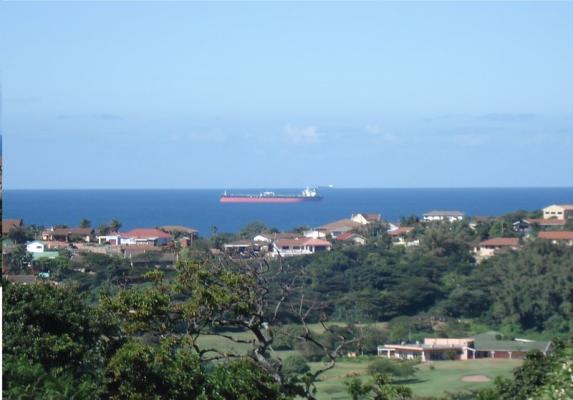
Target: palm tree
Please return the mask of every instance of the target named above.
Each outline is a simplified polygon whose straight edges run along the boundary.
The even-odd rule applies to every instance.
[[[112,231],[115,232],[120,231],[118,230],[122,227],[122,223],[119,220],[114,218],[110,223],[110,225],[109,225]]]

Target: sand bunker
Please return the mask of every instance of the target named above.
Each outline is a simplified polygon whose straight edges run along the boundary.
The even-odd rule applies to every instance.
[[[484,375],[467,375],[462,378],[462,381],[467,382],[489,382],[491,379]]]

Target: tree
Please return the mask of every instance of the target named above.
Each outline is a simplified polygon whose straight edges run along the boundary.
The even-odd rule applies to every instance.
[[[91,225],[91,221],[85,218],[81,220],[79,226],[81,228],[89,228]]]
[[[416,373],[415,362],[407,361],[402,361],[386,359],[379,359],[371,363],[368,367],[368,373],[374,376],[377,374],[382,375],[386,375],[391,376],[397,378],[405,378],[413,375]]]
[[[56,287],[46,284],[39,284],[31,286],[3,283],[4,290],[3,301],[4,318],[3,347],[4,363],[3,368],[4,382],[3,393],[5,398],[67,398],[98,399],[103,392],[102,372],[105,361],[117,345],[122,340],[113,317],[109,314],[104,313],[97,307],[86,306],[74,288],[66,287]]]
[[[558,340],[554,341],[554,347],[548,355],[544,355],[538,351],[530,352],[526,357],[523,365],[514,370],[512,378],[497,378],[494,388],[480,392],[478,399],[483,400],[516,400],[539,399],[547,400],[560,399],[569,399],[573,397],[573,388],[571,381],[573,362],[573,337],[568,342],[564,343]]]
[[[306,373],[310,371],[310,367],[308,365],[306,361],[302,356],[298,355],[294,355],[286,358],[283,363],[282,368],[283,373],[287,375],[300,375]]]
[[[306,318],[318,304],[311,296],[305,296],[301,286],[305,270],[280,264],[272,267],[264,261],[237,263],[221,257],[217,262],[209,260],[202,264],[195,261],[178,262],[176,278],[168,283],[160,271],[151,271],[145,276],[154,283],[152,287],[120,290],[116,295],[104,294],[102,304],[109,313],[119,316],[124,334],[135,335],[148,334],[176,340],[178,348],[188,348],[196,352],[200,363],[204,365],[215,361],[249,363],[255,367],[248,371],[264,374],[281,393],[295,394],[314,399],[313,383],[321,373],[333,367],[342,348],[355,340],[336,333],[322,320],[324,331],[333,334],[326,345],[306,324]],[[282,373],[282,362],[270,355],[280,314],[283,309],[287,310],[303,325],[303,332],[296,337],[299,341],[311,343],[319,349],[326,363],[324,367],[305,376],[302,381]],[[227,340],[249,344],[251,349],[247,354],[241,354],[219,348],[205,348],[200,345],[199,337],[207,332],[217,335]],[[221,332],[229,329],[241,329],[250,333],[251,339],[238,339]]]
[[[412,398],[412,390],[405,386],[395,384],[391,378],[385,375],[377,374],[374,377],[372,382],[362,383],[359,378],[355,378],[349,382],[346,382],[348,392],[353,400],[369,399],[372,400],[407,400]]]
[[[257,235],[268,231],[270,229],[265,224],[259,221],[258,221],[253,222],[248,224],[240,231],[239,236],[244,239],[252,239]]]
[[[12,227],[7,233],[8,238],[12,240],[18,244],[22,244],[34,238],[23,228],[18,226],[15,227]]]
[[[115,219],[112,219],[109,225],[111,229],[112,232],[118,232],[121,227],[122,227],[122,223],[117,219],[113,218]]]

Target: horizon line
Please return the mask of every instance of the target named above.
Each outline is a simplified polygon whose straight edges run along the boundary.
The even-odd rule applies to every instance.
[[[240,187],[178,187],[174,188],[140,187],[127,188],[115,187],[97,187],[63,188],[47,188],[43,187],[37,188],[3,188],[2,192],[11,191],[34,191],[32,190],[45,191],[51,190],[56,191],[71,191],[76,190],[80,191],[95,190],[109,191],[114,190],[206,190],[244,190],[248,189],[255,190],[274,189],[297,190],[301,190],[302,186],[292,187],[250,187],[242,186]],[[395,190],[438,189],[531,189],[573,189],[573,185],[569,186],[429,186],[391,187],[369,186],[358,187],[348,186],[335,187],[322,186],[309,186],[323,190],[355,190],[360,189],[367,190],[374,189]]]

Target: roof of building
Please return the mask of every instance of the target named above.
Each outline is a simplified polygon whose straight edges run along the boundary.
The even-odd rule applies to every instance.
[[[496,332],[488,332],[477,335],[473,338],[463,339],[474,342],[475,350],[482,351],[519,351],[526,352],[532,350],[538,350],[546,353],[550,347],[552,342],[544,341],[535,341],[523,339],[509,340],[496,340]],[[391,349],[418,350],[435,349],[463,348],[463,344],[449,344],[439,345],[415,343],[406,343],[404,344],[385,344],[382,348]]]
[[[251,247],[255,245],[255,242],[251,240],[240,240],[236,241],[225,244],[224,245],[225,248],[230,248]]]
[[[519,244],[519,240],[518,238],[506,237],[497,237],[499,238],[494,238],[483,241],[478,244],[481,246],[506,246],[517,247]]]
[[[573,231],[545,231],[543,232],[539,232],[538,235],[539,238],[549,240],[573,240]]]
[[[566,221],[565,219],[559,219],[553,218],[549,219],[537,218],[528,218],[524,220],[524,221],[530,224],[536,224],[542,226],[560,226],[565,225]]]
[[[5,219],[7,220],[2,220],[2,232],[4,233],[8,233],[11,229],[23,226],[23,222],[22,219]]]
[[[319,228],[326,230],[334,230],[342,228],[348,228],[348,230],[360,227],[362,226],[360,223],[353,221],[350,219],[343,219],[335,221],[334,221],[321,226]]]
[[[350,232],[345,232],[337,236],[336,240],[343,241],[352,240],[350,239],[356,238],[360,238],[365,239],[364,236],[361,235],[356,233]]]
[[[360,215],[366,220],[370,222],[376,222],[381,221],[381,214],[379,213],[365,213],[361,212],[361,213],[352,214],[351,218],[352,217],[353,218],[356,216]]]
[[[169,233],[178,233],[193,234],[198,232],[196,229],[188,227],[177,225],[168,225],[166,226],[162,226],[158,228],[162,230]]]
[[[399,227],[399,228],[394,230],[388,231],[388,235],[393,236],[401,236],[406,234],[414,230],[416,228],[412,227]]]
[[[500,340],[496,339],[496,332],[491,331],[479,334],[474,337],[475,341],[474,344],[477,351],[521,351],[526,352],[532,350],[538,350],[544,352],[548,350],[551,345],[551,342],[545,341],[535,341],[523,339],[509,340]]]
[[[454,217],[463,216],[466,214],[464,212],[456,211],[447,211],[434,210],[424,213],[424,216],[450,216]]]
[[[311,238],[304,241],[304,245],[311,246],[331,246],[331,243],[328,241],[323,239],[319,239]]]
[[[44,231],[44,234],[55,236],[60,236],[75,235],[86,236],[90,235],[94,232],[94,228],[55,228]]]
[[[551,207],[559,207],[564,209],[565,210],[573,210],[573,204],[555,204],[548,206],[543,209],[545,209]]]
[[[165,239],[169,239],[173,237],[171,235],[158,229],[152,228],[140,228],[125,232],[119,234],[123,238],[152,239],[150,240],[163,238]]]
[[[298,246],[302,246],[306,245],[304,244],[310,239],[302,237],[304,238],[284,239],[279,239],[275,241],[275,245],[278,247],[287,247]]]
[[[262,233],[255,236],[255,237],[260,236],[264,237],[270,240],[286,239],[290,239],[299,238],[304,236],[298,233],[288,232],[274,232],[272,233]]]

